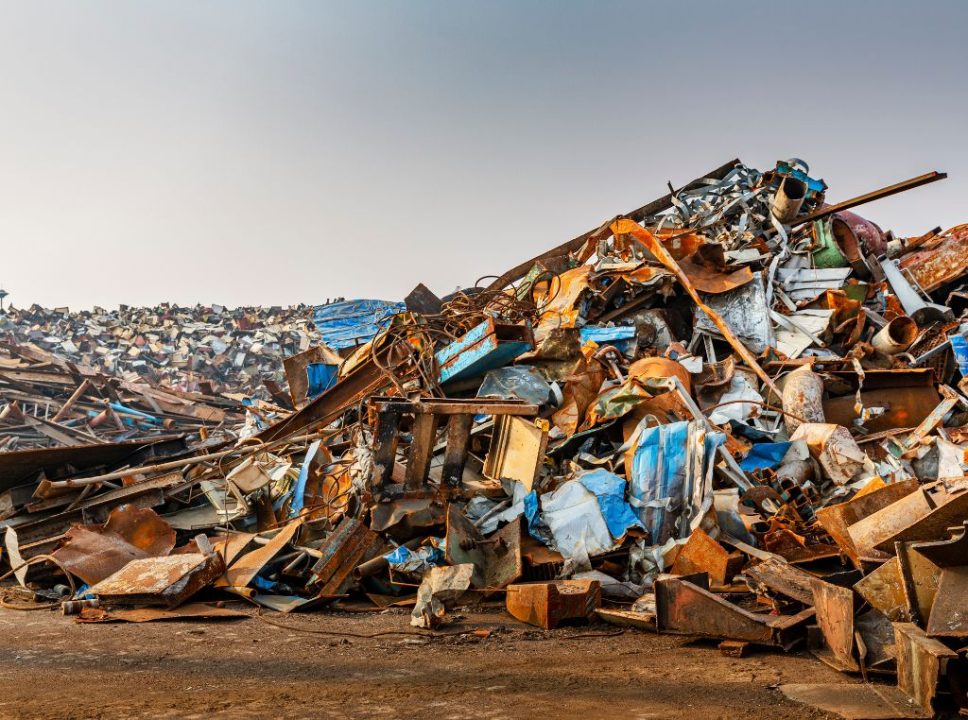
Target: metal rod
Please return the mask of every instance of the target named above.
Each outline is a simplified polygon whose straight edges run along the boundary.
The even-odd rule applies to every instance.
[[[797,226],[824,218],[830,215],[873,201],[881,199],[940,180],[947,178],[947,174],[942,172],[934,171],[929,173],[879,189],[821,209],[793,221],[792,226]]]

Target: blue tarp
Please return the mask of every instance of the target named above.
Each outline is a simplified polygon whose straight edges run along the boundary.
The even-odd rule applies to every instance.
[[[596,496],[600,509],[610,533],[615,540],[619,540],[631,527],[643,527],[632,508],[625,500],[626,483],[624,479],[604,469],[595,469],[577,478],[582,485]]]
[[[405,303],[371,299],[357,299],[319,306],[314,309],[313,321],[320,333],[325,344],[335,349],[347,348],[366,343],[373,338],[386,323],[391,316],[405,311]]]
[[[755,443],[749,452],[739,465],[742,470],[746,472],[767,468],[774,469],[780,465],[792,442],[779,442],[775,443]]]

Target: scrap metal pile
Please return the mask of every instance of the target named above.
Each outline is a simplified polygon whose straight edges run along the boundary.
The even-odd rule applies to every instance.
[[[301,348],[284,362],[293,413],[252,418],[244,440],[214,440],[190,449],[166,439],[0,453],[7,563],[22,585],[8,588],[7,606],[45,600],[88,622],[235,613],[200,601],[236,596],[281,612],[360,604],[412,606],[410,624],[430,630],[446,623],[452,607],[496,597],[520,620],[550,629],[568,620],[597,621],[721,639],[723,653],[743,654],[749,644],[808,649],[838,669],[883,682],[829,686],[784,685],[786,695],[852,717],[932,717],[936,711],[968,712],[968,478],[967,320],[968,226],[898,238],[848,209],[945,177],[936,172],[835,205],[802,161],[790,159],[764,174],[735,161],[471,289],[440,299],[421,284],[399,306],[371,301],[340,302],[316,313],[341,344]]]
[[[23,310],[12,308],[0,316],[0,451],[34,447],[71,446],[204,431],[232,435],[248,413],[267,419],[292,408],[284,388],[283,358],[305,351],[320,340],[306,307],[226,309],[218,306],[186,308],[164,305],[153,308],[126,308],[71,313],[66,309],[47,310],[36,306]]]

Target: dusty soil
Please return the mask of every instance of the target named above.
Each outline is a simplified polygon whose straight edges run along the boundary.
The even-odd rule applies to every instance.
[[[360,718],[612,718],[626,720],[657,718],[800,720],[831,717],[787,701],[775,687],[782,682],[850,682],[803,652],[786,655],[764,649],[742,659],[724,658],[713,643],[630,630],[618,636],[601,637],[616,630],[607,625],[560,629],[549,633],[521,624],[497,610],[467,613],[444,630],[484,628],[492,630],[489,638],[391,635],[370,639],[306,633],[272,626],[258,619],[81,625],[55,612],[0,611],[0,718]],[[319,613],[270,617],[275,621],[309,629],[363,634],[408,628],[407,610],[394,609],[381,613]]]

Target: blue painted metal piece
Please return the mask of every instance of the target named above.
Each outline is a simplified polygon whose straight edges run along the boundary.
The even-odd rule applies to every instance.
[[[492,369],[505,366],[522,354],[533,349],[533,336],[530,326],[500,324],[495,322],[493,318],[488,319],[436,353],[436,359],[440,368],[438,380],[442,383],[479,376]]]
[[[746,472],[768,468],[773,469],[779,467],[792,442],[778,442],[776,443],[755,443],[747,455],[739,464],[740,468]]]
[[[388,322],[391,317],[406,310],[404,303],[370,299],[359,299],[319,306],[314,309],[313,321],[320,333],[325,344],[334,349],[352,348],[370,341]]]
[[[954,335],[950,337],[950,343],[954,356],[959,368],[959,370],[963,377],[968,377],[968,340],[964,337],[960,335]]]
[[[339,366],[325,363],[309,363],[306,369],[308,382],[307,395],[307,399],[313,399],[337,383]]]
[[[580,329],[580,338],[582,343],[592,341],[599,345],[612,345],[624,354],[629,354],[634,346],[636,335],[636,328],[632,326],[605,327],[597,326],[585,326]]]
[[[684,520],[695,492],[694,483],[711,481],[712,461],[717,448],[725,441],[724,433],[703,431],[699,424],[684,421],[642,429],[633,456],[630,477],[630,504],[637,508],[644,527],[650,534],[652,544],[662,544],[675,535],[676,518]],[[701,447],[698,441],[699,436],[704,438]],[[685,528],[679,527],[680,537]],[[667,517],[671,512],[675,518]]]
[[[304,507],[304,498],[308,476],[311,464],[320,446],[321,440],[317,439],[311,444],[306,453],[305,458],[301,467],[298,478],[293,491],[293,497],[289,512],[289,518],[297,517]]]
[[[780,176],[790,176],[806,184],[808,189],[808,196],[818,193],[823,193],[827,188],[826,184],[821,178],[820,180],[812,178],[800,168],[786,161],[778,161],[776,167],[776,173]]]
[[[157,417],[141,411],[130,408],[116,402],[110,402],[110,407],[119,413],[139,418],[151,423],[157,424],[161,422]]]

